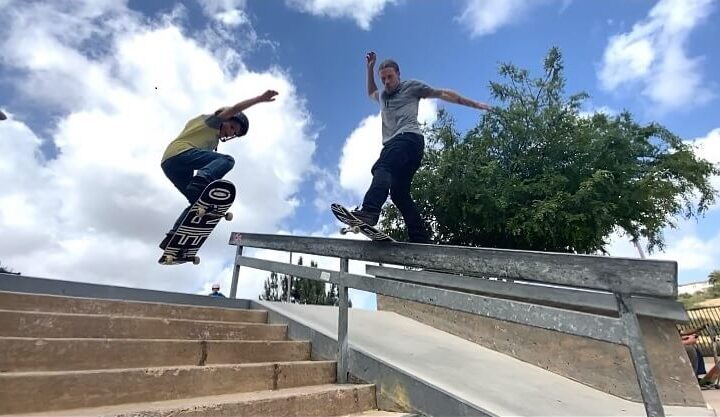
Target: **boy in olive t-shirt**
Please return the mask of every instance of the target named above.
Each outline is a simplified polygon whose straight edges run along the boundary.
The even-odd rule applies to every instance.
[[[177,219],[173,227],[168,233],[159,246],[164,250],[177,227],[207,185],[216,180],[223,178],[234,166],[234,160],[231,156],[216,152],[219,142],[246,135],[249,128],[249,120],[242,111],[258,103],[274,101],[278,93],[272,90],[268,90],[261,95],[242,101],[232,106],[219,109],[212,115],[200,115],[188,121],[180,134],[169,144],[164,153],[161,162],[161,167],[164,173],[177,189],[186,197],[190,204]]]

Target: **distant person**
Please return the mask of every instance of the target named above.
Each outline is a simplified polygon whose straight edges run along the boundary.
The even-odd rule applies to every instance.
[[[208,295],[211,297],[227,298],[220,292],[220,285],[216,283],[217,284],[213,284],[212,288],[212,292]]]
[[[702,352],[697,343],[698,335],[699,332],[705,329],[705,325],[704,325],[697,328],[684,331],[680,331],[681,339],[696,376],[702,375],[706,373],[703,356]]]

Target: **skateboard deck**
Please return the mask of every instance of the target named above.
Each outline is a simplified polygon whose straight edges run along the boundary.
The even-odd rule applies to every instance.
[[[223,218],[228,221],[232,219],[232,214],[228,211],[235,199],[236,191],[234,184],[226,180],[217,180],[210,183],[203,191],[198,199],[191,207],[170,239],[158,263],[165,265],[173,265],[191,262],[196,265],[201,261],[197,253],[212,231]]]
[[[340,229],[340,233],[343,235],[349,232],[354,233],[360,233],[374,241],[388,241],[392,242],[395,240],[374,227],[367,224],[356,217],[345,207],[337,203],[331,203],[331,210],[337,219],[348,226]]]

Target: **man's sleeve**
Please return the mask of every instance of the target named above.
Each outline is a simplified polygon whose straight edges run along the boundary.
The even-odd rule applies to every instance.
[[[421,98],[427,98],[433,92],[433,88],[427,84],[421,81],[417,80],[410,80],[410,90],[412,94],[416,97]]]

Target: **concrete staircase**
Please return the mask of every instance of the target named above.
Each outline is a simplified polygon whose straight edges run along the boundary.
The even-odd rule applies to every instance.
[[[311,360],[310,342],[288,340],[286,325],[267,324],[267,311],[83,298],[6,292],[0,292],[0,414],[82,415],[203,416],[218,415],[257,416],[340,416],[344,415],[401,416],[377,410],[375,386],[366,384],[336,385],[336,365],[334,361]]]

